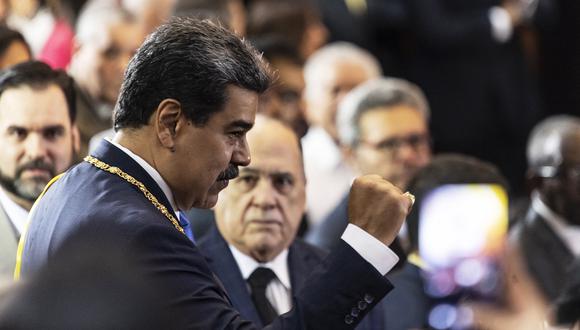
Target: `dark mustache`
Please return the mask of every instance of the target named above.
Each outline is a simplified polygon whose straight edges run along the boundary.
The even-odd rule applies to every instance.
[[[239,175],[239,171],[238,167],[234,165],[230,165],[229,167],[218,176],[217,180],[230,180],[235,178]]]
[[[22,173],[26,170],[45,170],[49,172],[52,177],[55,175],[55,171],[53,166],[51,164],[47,163],[41,159],[36,159],[31,161],[30,161],[20,166],[16,169],[16,177],[20,177]]]

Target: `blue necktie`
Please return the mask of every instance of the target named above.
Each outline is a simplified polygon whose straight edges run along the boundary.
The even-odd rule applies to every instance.
[[[191,226],[189,221],[185,215],[184,216],[183,212],[179,211],[178,213],[179,217],[179,221],[180,225],[183,229],[187,237],[194,243],[195,243],[195,241]]]

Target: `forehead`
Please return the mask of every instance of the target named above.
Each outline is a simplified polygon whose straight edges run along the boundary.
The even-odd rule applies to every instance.
[[[361,136],[367,137],[386,138],[393,136],[398,136],[413,133],[427,133],[427,125],[425,120],[421,113],[408,105],[395,105],[397,106],[375,108],[367,111],[362,114],[359,120],[359,127]]]
[[[25,85],[8,89],[0,95],[0,122],[1,126],[14,125],[25,127],[41,126],[70,123],[67,103],[64,95],[61,89],[55,84],[51,84],[45,88],[35,89]]]
[[[222,126],[240,124],[246,124],[253,125],[254,122],[258,104],[258,93],[232,85],[226,88],[226,102],[224,105],[222,110],[214,113],[209,117],[208,125],[217,125]]]
[[[248,142],[252,158],[249,168],[270,172],[288,172],[298,177],[302,170],[302,160],[297,138],[293,132],[288,128],[279,123],[261,123],[253,130],[248,133]]]
[[[352,61],[344,60],[338,60],[332,64],[327,76],[326,80],[329,85],[343,86],[347,87],[351,86],[352,88],[361,83],[369,79],[370,77],[365,66],[361,63]]]

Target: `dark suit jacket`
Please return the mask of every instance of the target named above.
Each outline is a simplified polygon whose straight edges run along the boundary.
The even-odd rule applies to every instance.
[[[207,259],[209,266],[222,282],[235,308],[239,311],[243,318],[250,320],[256,324],[261,324],[260,320],[247,288],[247,284],[243,277],[227,243],[214,225],[207,234],[199,243],[200,249]],[[322,263],[328,253],[297,238],[289,247],[288,260],[293,296],[298,294],[304,287],[311,272]],[[356,328],[360,330],[369,330],[382,328],[384,317],[383,312],[373,309]]]
[[[529,271],[532,276],[548,299],[553,302],[562,291],[566,282],[567,269],[573,261],[574,257],[572,253],[564,244],[542,217],[530,208],[524,220],[519,221],[513,229],[511,239],[513,243],[520,247]]]
[[[391,330],[423,329],[428,326],[428,315],[431,305],[431,300],[426,294],[424,288],[424,281],[419,268],[413,264],[407,262],[400,271],[387,275],[395,287],[391,294],[383,299],[376,308],[376,310],[382,310],[385,315],[385,321],[383,329]]]
[[[206,235],[199,242],[198,246],[207,259],[210,269],[216,274],[223,284],[232,302],[233,307],[237,309],[243,317],[258,325],[262,324],[249,294],[246,283],[232,254],[227,243],[214,225]],[[300,240],[295,240],[289,248],[288,261],[293,295],[298,293],[304,286],[306,280],[310,272],[322,262],[327,253]]]
[[[37,203],[32,213],[28,231],[25,237],[22,261],[22,276],[30,276],[48,262],[65,239],[77,231],[94,235],[115,232],[128,248],[137,251],[137,262],[144,268],[144,273],[154,279],[170,298],[167,302],[170,306],[178,328],[207,329],[255,329],[252,323],[241,318],[239,313],[232,307],[222,287],[216,280],[203,255],[191,241],[174,227],[144,196],[137,188],[117,176],[101,170],[87,163],[81,163],[71,169],[48,189],[46,193]],[[389,281],[379,273],[349,246],[345,243],[333,251],[313,273],[295,300],[295,308],[290,312],[278,318],[270,325],[270,329],[352,329],[358,322],[392,287]],[[144,184],[158,200],[171,211],[171,205],[153,179],[130,157],[107,141],[103,141],[93,155],[109,165],[118,167]],[[368,303],[356,318],[351,317],[352,309]]]

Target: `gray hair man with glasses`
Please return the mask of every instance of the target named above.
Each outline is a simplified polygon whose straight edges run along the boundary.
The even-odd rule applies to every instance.
[[[548,301],[552,301],[561,293],[566,282],[566,271],[575,256],[580,256],[580,118],[566,115],[548,117],[536,126],[530,136],[527,149],[529,185],[532,189],[530,205],[524,217],[519,219],[512,233],[512,243],[522,251],[529,271]]]
[[[416,172],[431,160],[430,136],[428,127],[429,107],[426,99],[419,87],[405,80],[384,77],[368,81],[360,85],[347,94],[339,106],[337,114],[338,135],[345,158],[359,174],[376,174],[391,182],[403,191],[407,184]],[[342,232],[347,224],[345,220],[347,214],[348,193],[318,228],[313,229],[308,236],[308,241],[325,248],[332,248],[338,241]]]

